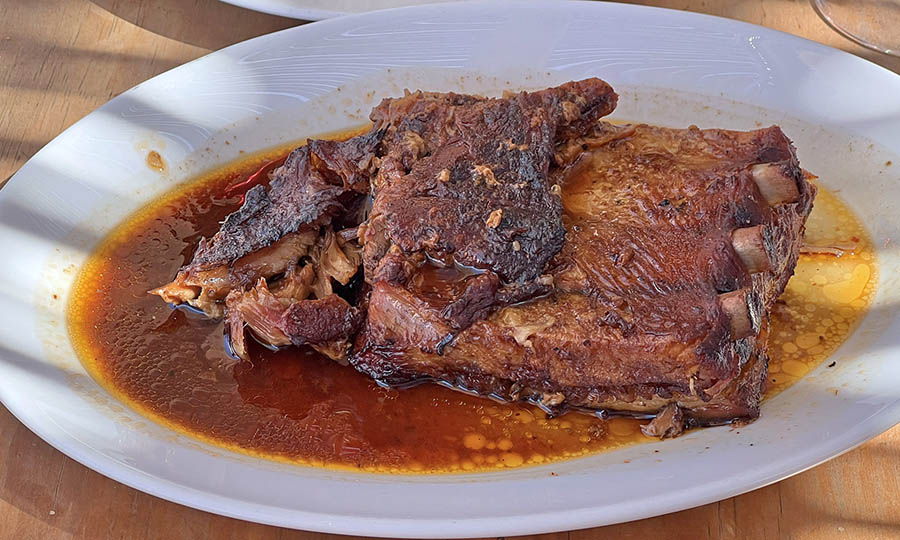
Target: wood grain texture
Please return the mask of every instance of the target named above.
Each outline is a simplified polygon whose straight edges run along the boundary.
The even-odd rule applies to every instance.
[[[41,147],[74,122],[115,95],[156,74],[234,42],[298,24],[294,21],[248,11],[211,0],[8,0],[0,5],[0,184]],[[900,538],[900,426],[853,451],[802,474],[748,494],[674,514],[609,527],[539,536],[541,540],[592,540],[609,538],[760,539]],[[0,407],[0,538],[33,539],[107,538],[148,539],[323,539],[329,536],[246,523],[182,507],[125,487],[76,463],[41,441],[4,409]],[[900,60],[863,49],[838,36],[816,17],[806,0],[746,0],[738,2],[691,0],[659,0],[643,3],[726,16],[789,32],[852,52],[900,72]]]

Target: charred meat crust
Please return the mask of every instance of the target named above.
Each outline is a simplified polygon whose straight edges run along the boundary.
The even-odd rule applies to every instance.
[[[403,386],[429,380],[508,400],[527,399],[552,412],[571,408],[661,415],[646,429],[658,437],[674,436],[686,427],[755,417],[766,373],[767,313],[794,270],[802,233],[815,193],[788,140],[777,126],[749,132],[611,125],[598,120],[615,108],[616,95],[604,81],[589,79],[531,93],[512,94],[496,99],[447,93],[417,92],[383,102],[370,114],[375,126],[366,134],[343,141],[313,141],[293,152],[267,185],[250,189],[243,206],[226,220],[218,234],[203,242],[173,283],[154,291],[170,302],[188,302],[215,316],[227,315],[236,352],[245,351],[246,328],[268,345],[310,345],[388,385]]]
[[[442,107],[436,112],[437,99],[432,93],[405,97],[403,107],[395,107],[391,99],[381,104],[372,118],[400,125],[387,133],[420,143],[410,149],[399,145],[403,167],[383,179],[377,190],[366,234],[364,262],[367,276],[377,276],[377,266],[393,244],[407,254],[425,250],[434,256],[450,255],[457,263],[491,271],[507,282],[534,280],[561,247],[564,237],[559,197],[548,182],[548,173],[556,144],[564,137],[586,132],[592,122],[613,110],[617,98],[611,88],[601,81],[594,79],[529,94],[524,93],[503,99],[462,100],[450,95]],[[397,109],[410,111],[412,120],[423,117],[430,122],[395,119]]]
[[[688,423],[706,424],[756,416],[765,369],[765,316],[775,298],[782,292],[796,264],[799,241],[815,192],[797,163],[791,143],[777,127],[744,132],[602,125],[585,138],[599,141],[584,158],[594,160],[588,183],[556,171],[562,190],[566,242],[548,266],[554,288],[549,296],[518,306],[506,307],[462,330],[435,315],[431,306],[402,287],[377,284],[371,296],[366,325],[356,340],[351,361],[360,370],[391,385],[406,385],[425,378],[509,399],[530,393],[531,399],[582,408],[655,413],[673,402],[684,408]],[[797,199],[771,206],[753,176],[753,168],[768,158],[796,185]],[[732,240],[731,230],[762,225],[769,267],[749,271]],[[740,315],[749,320],[748,332],[739,334],[733,320]],[[739,293],[741,302],[723,302],[723,295]]]
[[[190,262],[181,268],[173,281],[150,292],[173,304],[189,304],[203,311],[210,317],[222,317],[225,311],[224,300],[232,290],[245,290],[253,286],[260,277],[268,279],[287,271],[300,260],[326,227],[332,224],[343,225],[350,216],[353,228],[360,222],[369,187],[368,179],[374,167],[375,151],[383,136],[383,131],[374,129],[367,134],[344,141],[313,140],[291,152],[282,166],[274,171],[269,185],[258,185],[248,190],[240,208],[226,218],[218,232],[210,238],[201,240]],[[277,257],[279,265],[271,264]]]
[[[368,192],[368,172],[375,150],[381,139],[382,131],[374,130],[362,136],[343,141],[314,140],[290,153],[283,166],[274,172],[269,186],[255,186],[246,193],[244,203],[239,210],[227,217],[219,231],[210,239],[201,241],[190,264],[184,268],[188,271],[202,270],[221,265],[229,265],[239,258],[272,244],[286,235],[303,229],[326,224],[353,202],[354,197]]]
[[[562,247],[565,237],[559,187],[548,182],[556,148],[568,137],[584,135],[598,118],[613,110],[617,97],[609,86],[595,78],[533,93],[523,93],[499,99],[465,99],[452,95],[416,94],[401,98],[399,105],[387,99],[372,116],[386,126],[387,136],[407,144],[394,144],[400,155],[385,157],[396,165],[375,184],[376,193],[364,237],[364,262],[366,279],[373,284],[382,279],[403,286],[421,271],[427,259],[439,259],[446,265],[473,268],[482,273],[468,278],[456,295],[444,299],[443,305],[434,306],[437,316],[458,332],[506,303],[547,293],[548,287],[538,281],[549,261]],[[397,117],[397,110],[405,111],[405,116]]]

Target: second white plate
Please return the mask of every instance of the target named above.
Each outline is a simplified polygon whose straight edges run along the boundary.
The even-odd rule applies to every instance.
[[[220,1],[260,12],[308,21],[316,21],[346,15],[364,13],[377,10],[447,2],[452,0],[220,0]]]

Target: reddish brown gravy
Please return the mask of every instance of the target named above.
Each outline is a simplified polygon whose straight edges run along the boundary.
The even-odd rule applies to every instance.
[[[465,290],[468,279],[479,274],[478,270],[458,264],[451,260],[449,262],[430,260],[423,265],[412,278],[409,284],[410,288],[421,298],[430,304],[439,307],[445,307],[453,298],[457,298]]]
[[[303,464],[386,472],[446,472],[479,470],[543,463],[607,450],[646,440],[639,428],[641,421],[627,418],[604,419],[574,412],[552,420],[531,405],[498,403],[428,383],[402,391],[382,388],[350,367],[341,366],[309,350],[292,348],[274,352],[256,346],[252,351],[253,363],[234,361],[225,353],[222,324],[184,310],[174,310],[146,291],[170,280],[192,253],[200,237],[213,235],[223,218],[238,207],[251,174],[287,152],[283,149],[246,159],[210,173],[161,198],[128,219],[107,238],[83,267],[69,305],[69,327],[79,355],[90,373],[114,395],[142,413],[177,430],[230,449]],[[830,222],[841,223],[840,236],[860,238],[856,251],[845,256],[837,266],[830,256],[802,257],[797,276],[811,276],[786,292],[787,305],[773,315],[772,348],[773,387],[778,390],[822,361],[851,331],[871,298],[875,257],[857,220],[836,197],[824,193],[826,219],[810,220],[833,233]],[[464,269],[433,267],[440,274],[434,282],[446,283],[466,277]],[[813,285],[830,286],[840,305],[823,304]],[[815,321],[822,309],[835,311],[827,327]],[[806,346],[810,332],[824,337]],[[805,306],[809,298],[816,298],[816,310]],[[841,278],[856,282],[840,286]],[[444,291],[433,290],[437,301]]]

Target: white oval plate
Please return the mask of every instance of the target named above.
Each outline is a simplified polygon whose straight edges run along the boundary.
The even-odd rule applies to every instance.
[[[900,422],[900,304],[897,203],[900,199],[900,77],[854,56],[778,32],[720,18],[626,5],[594,3],[492,3],[431,5],[341,18],[287,30],[229,47],[154,78],[117,97],[66,131],[32,158],[0,193],[0,239],[5,261],[0,267],[0,399],[22,422],[55,447],[89,467],[140,490],[204,510],[258,522],[334,533],[426,537],[515,535],[587,527],[652,516],[714,501],[780,480],[854,447]],[[779,122],[796,143],[802,163],[858,210],[879,247],[879,293],[860,329],[835,353],[836,368],[821,368],[763,405],[761,420],[738,430],[722,427],[694,431],[682,437],[551,465],[493,473],[437,476],[355,474],[269,462],[205,445],[150,422],[115,401],[87,375],[71,350],[63,312],[75,273],[97,240],[131,212],[194,174],[250,151],[362,123],[374,102],[408,88],[498,93],[507,88],[535,88],[591,76],[608,79],[622,96],[615,118],[680,126],[692,124],[743,129]],[[146,154],[156,149],[168,165],[164,174],[146,167]]]
[[[292,18],[310,21],[316,21],[351,14],[358,14],[383,9],[404,7],[427,4],[446,2],[451,0],[220,0],[223,2],[260,12]]]

